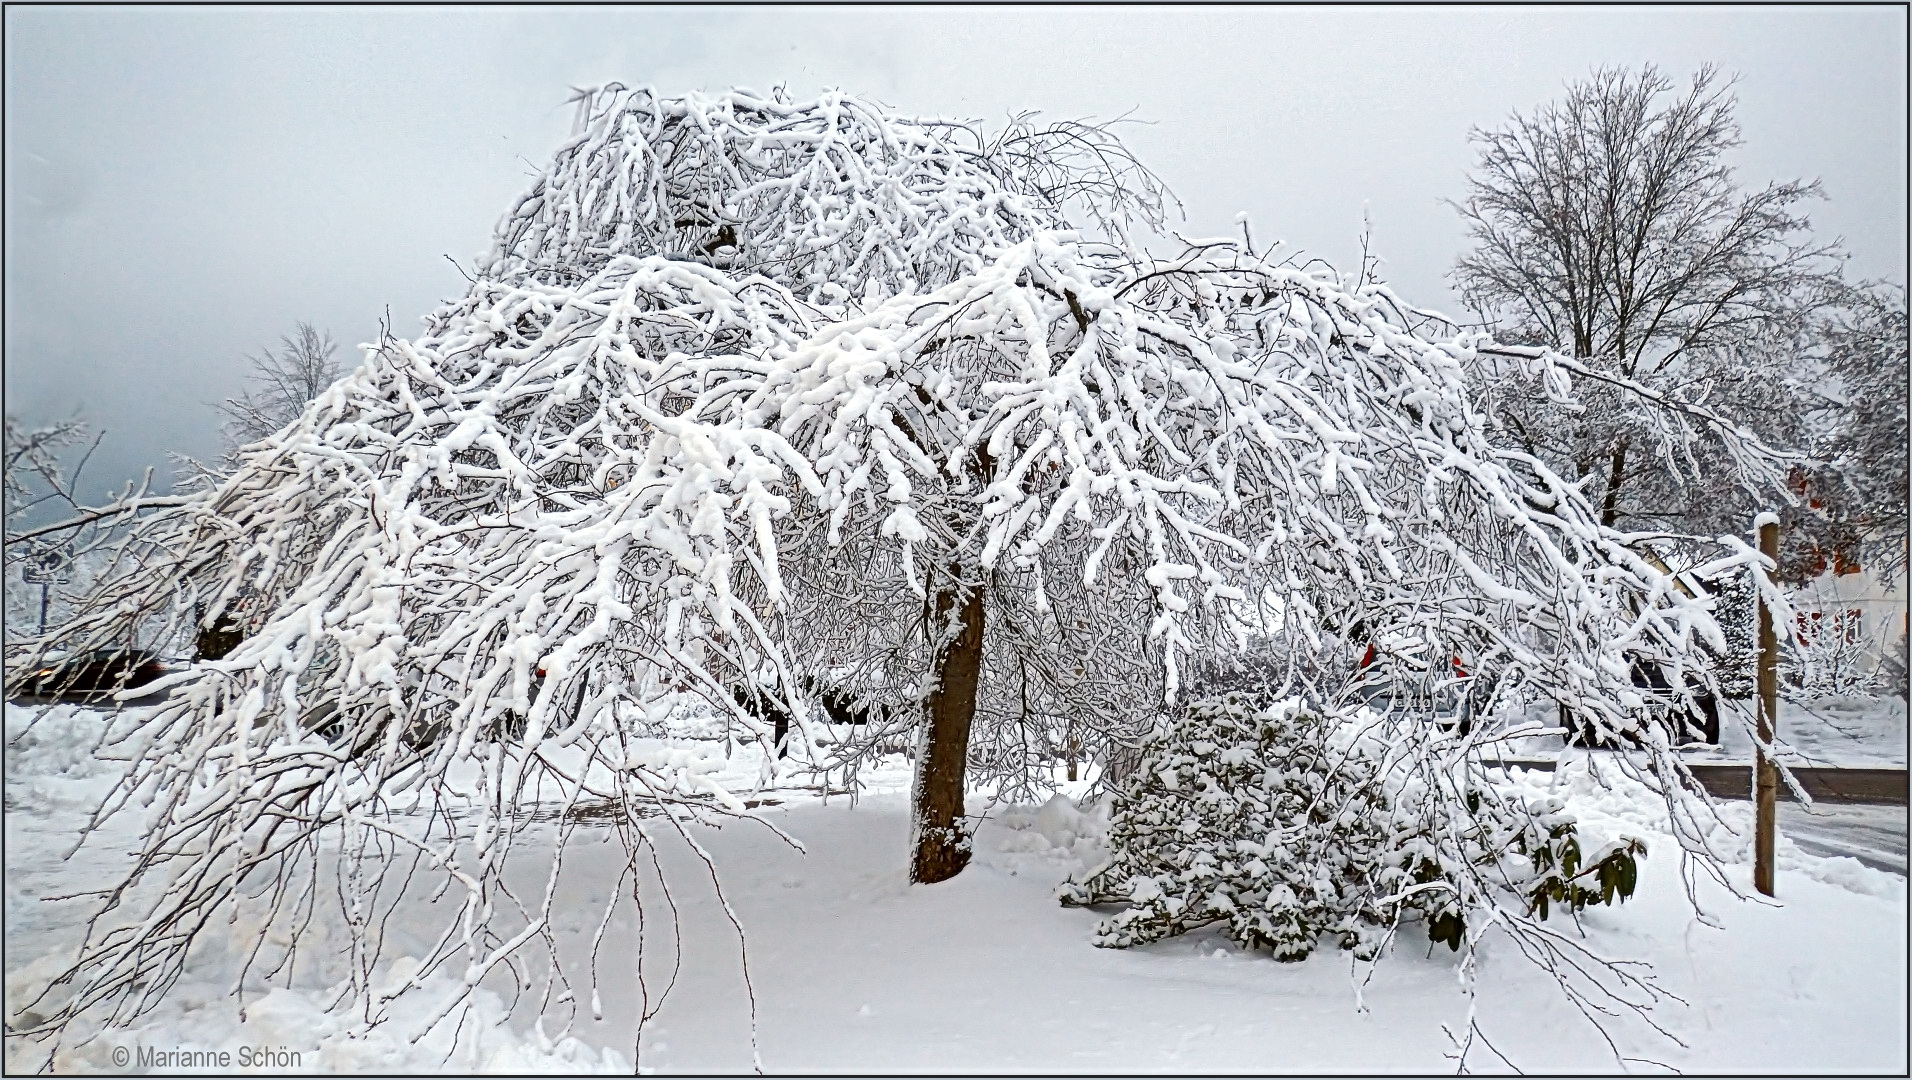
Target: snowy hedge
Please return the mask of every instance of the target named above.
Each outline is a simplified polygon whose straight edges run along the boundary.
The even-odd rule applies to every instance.
[[[1233,940],[1290,961],[1308,956],[1324,935],[1367,960],[1378,956],[1404,918],[1419,917],[1429,938],[1459,950],[1471,920],[1505,906],[1536,915],[1626,899],[1634,890],[1643,843],[1626,839],[1583,854],[1574,821],[1559,800],[1526,801],[1501,793],[1474,767],[1442,773],[1416,767],[1427,758],[1402,754],[1399,747],[1428,740],[1369,710],[1328,715],[1291,698],[1260,709],[1239,693],[1194,703],[1144,744],[1140,766],[1115,789],[1110,862],[1058,891],[1065,904],[1126,902],[1129,906],[1097,927],[1095,944],[1119,948],[1144,944],[1219,921]]]

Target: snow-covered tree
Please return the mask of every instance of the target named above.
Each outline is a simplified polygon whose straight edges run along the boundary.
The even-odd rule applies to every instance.
[[[297,887],[234,893],[247,875],[317,873],[320,841],[343,845],[338,882],[369,972],[379,880],[400,853],[435,866],[464,898],[425,968],[456,958],[480,976],[547,934],[551,897],[512,892],[503,876],[532,801],[614,800],[625,841],[639,847],[687,814],[741,809],[682,754],[638,752],[650,701],[671,686],[698,694],[767,744],[773,728],[738,703],[750,686],[796,720],[797,762],[849,769],[881,738],[917,739],[911,879],[930,883],[959,872],[967,859],[964,790],[979,780],[1031,787],[1055,744],[1098,755],[1144,738],[1197,674],[1254,641],[1279,645],[1283,692],[1344,702],[1347,649],[1381,643],[1375,669],[1401,682],[1444,683],[1452,658],[1502,687],[1564,701],[1600,730],[1639,738],[1671,799],[1691,783],[1627,672],[1640,656],[1662,663],[1680,689],[1694,642],[1718,636],[1706,612],[1602,522],[1577,485],[1534,454],[1493,442],[1466,372],[1485,354],[1529,374],[1564,402],[1571,384],[1552,354],[1444,330],[1375,284],[1281,261],[1229,239],[1197,241],[1162,259],[1126,239],[1130,221],[1160,222],[1163,191],[1104,128],[1019,121],[1005,133],[898,116],[843,94],[800,103],[745,92],[675,98],[610,86],[580,95],[578,130],[510,213],[468,293],[435,312],[421,338],[383,341],[289,425],[241,451],[229,478],[135,528],[117,573],[43,650],[157,615],[206,624],[239,611],[247,637],[227,657],[195,667],[140,735],[138,762],[110,807],[154,814],[135,877],[166,888],[115,892],[76,966],[66,1016],[95,1004],[135,1011],[165,988],[207,914],[238,902],[297,928]],[[811,706],[826,694],[868,709],[875,731],[831,758],[815,747]],[[477,785],[473,816],[390,814],[393,805],[435,805],[461,783]],[[1489,736],[1427,736],[1426,753],[1478,757]]]
[[[87,591],[112,560],[109,550],[125,526],[144,509],[175,503],[171,498],[146,496],[152,480],[150,470],[137,486],[128,482],[117,497],[100,506],[85,506],[81,500],[81,482],[86,466],[105,435],[78,417],[33,427],[8,414],[5,420],[5,622],[9,656],[22,655],[21,643],[39,630],[41,619],[61,623],[72,613],[74,597]],[[28,563],[40,563],[55,580],[27,582]],[[125,635],[89,644],[127,646]],[[133,644],[164,645],[136,631]],[[138,625],[148,631],[154,629],[148,620]],[[82,448],[75,461],[71,451]]]
[[[1864,551],[1865,562],[1887,577],[1905,571],[1907,555],[1907,511],[1912,492],[1908,479],[1908,328],[1905,287],[1876,281],[1846,290],[1816,332],[1815,374],[1822,376],[1811,449],[1821,466],[1808,474],[1806,487],[1828,525],[1816,531],[1825,547],[1842,540]]]
[[[87,440],[88,426],[77,418],[32,428],[9,413],[4,420],[4,492],[7,541],[5,548],[5,625],[10,633],[35,627],[44,586],[23,581],[27,560],[46,556],[51,547],[26,540],[16,541],[13,536],[37,510],[53,505],[72,505],[72,487],[61,460],[62,450]]]

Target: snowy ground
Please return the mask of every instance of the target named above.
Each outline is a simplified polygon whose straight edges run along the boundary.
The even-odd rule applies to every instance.
[[[1347,956],[1328,950],[1296,965],[1241,952],[1205,933],[1123,952],[1088,945],[1098,912],[1058,907],[1050,892],[1063,876],[1100,857],[1098,820],[1067,805],[990,808],[971,868],[945,884],[909,887],[903,878],[906,773],[898,761],[856,805],[787,791],[759,814],[806,844],[803,855],[751,821],[700,831],[745,933],[761,1063],[766,1072],[1428,1072],[1454,1069],[1446,1027],[1459,1031],[1469,1010],[1450,954],[1409,933],[1359,991]],[[1671,1039],[1633,1020],[1611,1024],[1620,1053],[1692,1072],[1904,1072],[1907,1067],[1907,893],[1905,879],[1781,838],[1778,903],[1743,901],[1702,880],[1698,895],[1717,928],[1695,917],[1681,891],[1678,862],[1649,805],[1628,794],[1587,791],[1584,773],[1570,766],[1557,774],[1519,773],[1519,782],[1572,789],[1588,835],[1642,835],[1652,845],[1634,901],[1583,917],[1589,943],[1610,956],[1651,961],[1663,988],[1680,997],[1654,1010]],[[131,1030],[108,1031],[61,1051],[62,1069],[115,1072],[114,1049],[282,1047],[302,1054],[295,1070],[629,1070],[638,1036],[631,904],[619,906],[602,945],[600,1021],[584,1002],[565,1035],[564,1007],[548,1008],[540,1029],[532,997],[511,1003],[506,984],[491,985],[462,1029],[446,1022],[422,1041],[411,1038],[447,984],[431,980],[389,1025],[352,1039],[345,1018],[325,1013],[325,957],[294,988],[253,999],[241,1024],[230,996],[228,943],[214,941],[166,1003]],[[12,1020],[75,938],[77,906],[43,899],[110,878],[125,832],[91,853],[63,859],[87,805],[113,774],[80,744],[99,714],[63,707],[22,737],[30,710],[7,707],[6,1006]],[[666,843],[662,860],[683,918],[682,972],[668,1002],[643,1030],[641,1066],[663,1073],[749,1070],[750,1012],[737,940],[698,861],[681,843]],[[1491,1045],[1527,1072],[1620,1071],[1614,1051],[1505,940],[1489,939],[1479,971],[1476,1014]],[[624,858],[603,830],[584,829],[568,847],[560,938],[567,961],[580,962]],[[421,901],[401,914],[385,974],[401,975],[432,911]],[[653,995],[675,959],[667,937],[649,937],[643,967]],[[1731,804],[1728,823],[1742,832],[1732,876],[1744,884],[1745,804]],[[8,1071],[35,1067],[40,1050],[8,1039]],[[726,778],[755,776],[750,751],[738,751]],[[1505,1069],[1491,1051],[1476,1046],[1469,1067]],[[557,826],[540,826],[536,837],[549,847]]]

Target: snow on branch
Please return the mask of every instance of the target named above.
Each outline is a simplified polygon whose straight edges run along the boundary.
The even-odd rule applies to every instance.
[[[835,92],[801,105],[736,89],[716,96],[667,97],[615,83],[579,94],[580,128],[557,153],[554,163],[500,222],[497,244],[480,274],[496,279],[523,268],[574,281],[620,255],[659,256],[766,274],[812,301],[875,283],[899,292],[934,286],[984,266],[990,254],[1044,229],[1068,229],[1063,205],[1079,202],[1099,223],[1121,225],[1133,217],[1160,225],[1167,191],[1104,127],[1075,121],[1040,126],[1023,116],[992,138],[975,124],[901,118],[859,98]]]

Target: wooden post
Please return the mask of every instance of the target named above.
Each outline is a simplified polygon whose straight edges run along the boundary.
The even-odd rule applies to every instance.
[[[1754,882],[1756,890],[1767,896],[1774,896],[1774,862],[1776,835],[1776,769],[1767,754],[1756,747],[1755,782],[1756,818]],[[1762,593],[1758,605],[1757,644],[1757,733],[1762,745],[1769,743],[1775,736],[1777,724],[1777,641],[1772,612]],[[1769,515],[1762,515],[1758,525],[1758,542],[1761,555],[1777,562],[1779,524]]]

